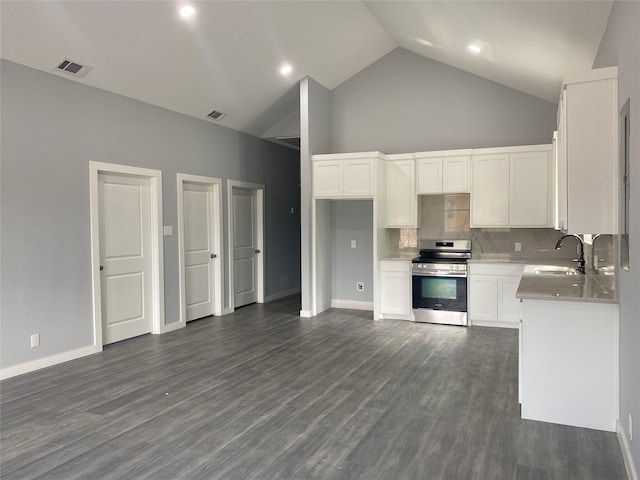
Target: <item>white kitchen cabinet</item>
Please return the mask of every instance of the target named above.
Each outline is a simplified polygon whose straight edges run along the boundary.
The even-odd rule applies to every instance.
[[[558,128],[559,156],[566,164],[566,192],[561,193],[566,196],[566,230],[570,233],[601,233],[618,234],[618,228],[618,71],[616,66],[571,75],[565,78],[562,93]],[[560,205],[565,201],[562,197]]]
[[[387,209],[386,224],[388,228],[418,228],[418,205],[415,187],[415,181],[416,165],[412,154],[402,154],[400,155],[389,155],[387,165],[387,194],[386,205]]]
[[[383,318],[388,318],[406,320],[411,320],[411,301],[412,297],[411,274],[411,264],[410,260],[381,260],[379,263],[381,306],[381,311]]]
[[[376,190],[376,163],[378,159],[386,159],[380,152],[362,152],[360,153],[316,155],[312,156],[313,168],[313,194],[315,198],[374,198]]]
[[[452,151],[420,152],[415,154],[417,166],[417,176],[418,180],[417,193],[422,194],[465,193],[469,193],[469,166],[471,150],[456,150]]]
[[[552,182],[553,176],[551,166],[551,155],[549,151],[535,151],[531,152],[514,153],[510,154],[510,185],[509,208],[509,226],[537,226],[546,227],[551,226],[551,213],[553,194]]]
[[[511,263],[469,263],[469,274],[468,313],[471,325],[497,327],[518,328],[521,315],[521,302],[515,296],[525,264]]]
[[[471,227],[494,227],[509,225],[509,184],[510,180],[509,169],[509,157],[508,153],[496,154],[474,155],[472,159],[472,174],[471,211]]]
[[[471,228],[494,227],[551,227],[553,222],[552,208],[553,200],[553,176],[551,161],[551,145],[512,147],[474,150],[472,158],[471,222]]]
[[[469,318],[472,324],[477,325],[482,324],[479,322],[496,322],[498,318],[498,303],[497,299],[498,285],[497,275],[469,275],[468,312]]]
[[[558,230],[566,231],[567,227],[568,206],[567,205],[567,175],[566,152],[566,90],[563,89],[559,103],[557,119],[557,130],[555,136],[555,174],[554,219],[554,228]]]
[[[522,418],[612,432],[616,430],[618,378],[618,308],[617,304],[524,299],[523,304],[520,357],[521,361],[521,374],[519,378]]]
[[[498,285],[498,320],[503,323],[508,324],[513,328],[518,328],[521,317],[521,303],[520,299],[516,298],[516,294],[521,277],[521,275],[497,275]]]

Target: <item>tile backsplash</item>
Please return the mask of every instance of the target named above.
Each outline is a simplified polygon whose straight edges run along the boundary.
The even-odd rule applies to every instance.
[[[563,233],[550,228],[507,228],[473,229],[469,228],[470,210],[470,194],[458,194],[454,195],[431,195],[419,196],[420,229],[388,229],[392,254],[406,253],[417,250],[418,239],[472,239],[472,258],[508,258],[517,260],[544,259],[562,262],[577,256],[577,242],[572,239],[566,239],[561,250],[555,250],[554,246]],[[598,255],[605,258],[614,259],[614,238],[604,237],[598,240]],[[591,254],[591,245],[585,244],[585,258]],[[405,249],[399,249],[399,241],[404,242]],[[515,251],[516,242],[520,244],[521,251]]]

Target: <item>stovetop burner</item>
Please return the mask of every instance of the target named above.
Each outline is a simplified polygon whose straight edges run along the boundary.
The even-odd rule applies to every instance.
[[[471,256],[471,240],[433,240],[423,239],[419,240],[420,256],[413,259],[412,263],[450,263],[454,264],[461,263],[466,263]]]

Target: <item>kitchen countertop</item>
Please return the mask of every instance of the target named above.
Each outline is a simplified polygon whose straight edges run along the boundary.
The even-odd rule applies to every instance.
[[[379,257],[379,260],[384,260],[405,261],[411,261],[411,260],[419,255],[419,253],[413,252],[408,252],[406,253],[402,253],[394,254],[382,257]]]
[[[604,303],[617,303],[616,280],[615,272],[605,270],[598,272],[589,269],[585,274],[569,275],[551,272],[539,271],[541,265],[526,264],[516,295],[517,298],[525,299]],[[543,267],[553,267],[548,264]],[[555,266],[561,268],[563,266]]]

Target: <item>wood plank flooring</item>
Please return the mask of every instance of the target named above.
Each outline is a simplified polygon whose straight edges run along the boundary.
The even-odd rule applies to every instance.
[[[261,479],[512,479],[611,480],[627,478],[616,435],[612,433],[520,420],[517,398],[517,331],[474,327],[466,328],[393,321],[371,322],[371,312],[331,310],[313,319],[298,318],[299,296],[264,304],[245,307],[228,316],[203,319],[163,336],[147,335],[109,346],[102,353],[4,381],[0,386],[1,479]]]

